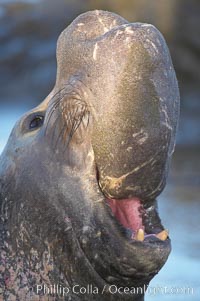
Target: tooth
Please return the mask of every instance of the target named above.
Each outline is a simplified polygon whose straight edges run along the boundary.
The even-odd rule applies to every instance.
[[[162,231],[156,235],[157,238],[163,241],[165,241],[167,238],[169,234],[168,230],[164,230]]]
[[[139,229],[136,233],[135,238],[135,240],[140,241],[144,241],[145,236],[144,231],[143,229]]]

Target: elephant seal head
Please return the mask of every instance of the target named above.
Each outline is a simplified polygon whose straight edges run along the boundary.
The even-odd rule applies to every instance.
[[[170,240],[160,221],[155,200],[165,186],[170,161],[173,152],[179,107],[179,93],[175,74],[167,46],[160,32],[153,25],[138,23],[129,23],[118,15],[102,11],[93,11],[80,15],[60,35],[57,48],[57,75],[55,87],[48,97],[37,107],[23,116],[14,127],[6,147],[0,158],[1,192],[1,226],[3,230],[1,247],[5,262],[4,271],[8,273],[7,265],[11,266],[15,273],[15,289],[5,286],[5,293],[11,292],[11,288],[15,291],[16,297],[23,288],[40,284],[49,284],[61,283],[69,288],[68,298],[75,300],[103,300],[100,292],[104,291],[104,300],[143,300],[143,289],[164,264],[170,252]],[[90,283],[99,290],[97,294],[82,294],[73,290],[76,285],[87,287]],[[17,266],[16,260],[21,261],[21,270],[26,277],[26,282],[23,286]],[[110,288],[121,288],[113,293]],[[133,292],[134,288],[142,289]]]

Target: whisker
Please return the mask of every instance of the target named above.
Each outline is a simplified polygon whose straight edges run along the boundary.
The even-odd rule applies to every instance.
[[[56,109],[59,105],[59,101],[57,101],[57,102],[53,108],[48,115],[48,117],[45,129],[45,135],[46,135],[49,123],[52,117],[56,110]]]
[[[82,121],[83,117],[83,115],[81,115],[77,121],[76,123],[75,121],[73,125],[71,137],[73,136],[73,135],[79,127]]]
[[[50,103],[53,98],[54,98],[60,94],[60,92],[61,92],[67,88],[64,87],[61,89],[52,96],[49,102]],[[51,105],[52,104],[50,104],[50,105]]]
[[[56,141],[54,150],[55,150],[59,141],[62,136],[65,129],[65,125],[66,127],[67,125],[65,122],[61,130],[59,135],[58,136],[58,137]]]
[[[63,88],[57,92],[51,99],[50,101],[51,103],[51,100],[57,96],[58,96],[58,99],[50,104],[49,107],[49,111],[50,113],[48,115],[46,124],[45,135],[46,135],[48,125],[53,114],[57,107],[57,103],[59,106],[59,104],[65,96],[69,94],[70,95],[72,94],[68,92],[69,93],[65,93],[62,95],[61,96],[59,95],[60,93],[61,92],[67,88]]]
[[[52,109],[51,107],[49,111],[50,113],[48,115],[46,125],[45,133],[46,135],[47,128],[51,118],[54,113],[56,109],[59,105],[62,100],[67,94],[65,94],[60,98],[59,98],[51,104],[50,103],[50,108],[52,105]]]
[[[76,107],[75,113],[72,115],[71,113],[70,116],[75,118],[72,119],[74,120],[71,119],[72,126],[71,131],[73,130],[74,125],[76,121],[75,116],[76,118],[76,114],[78,110],[78,107]]]
[[[55,125],[54,128],[52,137],[52,141],[53,143],[54,139],[56,131],[58,125],[57,121],[60,117],[61,116],[57,116],[54,122]]]
[[[86,128],[89,126],[90,115],[90,111],[87,111],[87,114],[88,118]]]
[[[65,91],[65,87],[61,89],[59,91],[53,95],[49,101],[49,108],[51,108],[51,107],[54,103],[53,101],[51,104],[52,99],[53,99],[58,96],[60,96],[60,94],[64,89]],[[57,98],[60,99],[60,98],[61,97]]]
[[[56,112],[58,112],[58,108],[60,108],[60,112],[58,114],[54,119],[53,124],[54,129],[53,130],[52,141],[54,146],[53,149],[55,150],[61,138],[66,146],[68,146],[74,134],[80,126],[85,116],[86,119],[84,123],[84,127],[87,128],[89,124],[90,116],[90,112],[89,110],[90,106],[81,99],[77,93],[72,90],[76,87],[71,83],[67,84],[68,92],[66,92],[66,86],[60,90],[52,97],[50,101],[52,101],[49,106],[48,111],[48,116],[46,117],[46,121],[45,136],[48,130],[49,124],[53,117]],[[63,126],[58,122],[59,118],[63,118],[64,123]],[[71,97],[65,101],[62,100],[68,95]],[[71,89],[68,87],[71,86]],[[59,129],[60,126],[60,131]]]

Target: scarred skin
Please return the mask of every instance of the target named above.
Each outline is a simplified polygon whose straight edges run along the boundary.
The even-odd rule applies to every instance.
[[[144,288],[165,263],[170,251],[170,242],[169,238],[164,241],[158,239],[139,241],[128,239],[123,228],[112,215],[106,203],[106,197],[119,200],[137,197],[141,202],[143,224],[147,233],[158,233],[163,230],[156,208],[156,198],[164,187],[173,150],[179,110],[179,93],[175,74],[167,47],[162,36],[153,25],[138,23],[132,24],[115,14],[101,11],[92,11],[79,16],[59,37],[57,51],[57,77],[55,87],[48,97],[37,107],[23,116],[17,123],[0,158],[0,205],[1,211],[0,230],[0,300],[51,300],[125,300],[140,301],[144,300]],[[47,289],[57,285],[55,295],[48,294]],[[121,289],[119,293],[111,293],[112,284]],[[80,293],[80,287],[88,288],[86,293]],[[66,295],[62,296],[63,287],[69,289]]]

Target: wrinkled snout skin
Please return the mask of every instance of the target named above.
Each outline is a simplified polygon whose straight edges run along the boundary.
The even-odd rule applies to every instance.
[[[176,78],[167,46],[160,32],[153,25],[138,23],[130,23],[116,14],[102,11],[92,11],[79,16],[60,34],[57,46],[57,77],[53,90],[41,104],[23,116],[16,124],[0,159],[0,287],[3,300],[26,301],[30,300],[57,301],[67,300],[80,301],[119,301],[123,300],[143,301],[145,290],[150,281],[159,271],[167,260],[171,247],[169,238],[159,239],[156,235],[164,229],[158,215],[156,198],[165,186],[169,166],[174,147],[179,111],[179,92]],[[133,214],[140,222],[147,238],[140,241],[127,235],[128,230],[113,215],[107,204],[107,199],[114,199],[122,203],[123,199],[134,200],[139,201],[141,212]],[[121,290],[112,293],[112,286]],[[47,293],[50,288],[54,288],[54,294]],[[82,287],[87,288],[85,293],[79,292]],[[63,288],[68,288],[67,294],[63,295]],[[125,294],[125,288],[130,292]]]

